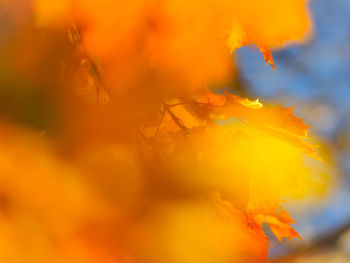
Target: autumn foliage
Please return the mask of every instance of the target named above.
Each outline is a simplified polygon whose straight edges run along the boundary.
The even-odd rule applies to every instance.
[[[183,263],[268,262],[268,239],[262,228],[263,223],[267,224],[278,239],[300,237],[291,225],[295,221],[281,206],[284,197],[302,197],[320,187],[303,160],[308,157],[320,160],[307,135],[309,126],[293,115],[293,108],[267,107],[258,100],[250,100],[211,87],[224,87],[236,70],[231,53],[244,45],[255,45],[268,63],[274,66],[270,48],[279,48],[287,42],[305,40],[312,30],[305,0],[151,0],[30,0],[0,0],[2,11],[11,27],[1,45],[1,65],[0,194],[0,262],[58,262]]]

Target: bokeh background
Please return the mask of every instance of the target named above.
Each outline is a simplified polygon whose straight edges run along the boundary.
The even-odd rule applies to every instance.
[[[263,58],[256,55],[256,50],[251,47],[244,47],[235,52],[235,56],[238,62],[239,82],[244,88],[244,92],[251,98],[260,97],[264,102],[277,103],[283,106],[296,106],[294,111],[296,115],[303,118],[307,124],[312,125],[311,133],[319,137],[327,149],[329,156],[326,161],[334,168],[331,175],[334,182],[333,188],[328,191],[325,199],[316,205],[309,206],[300,213],[296,211],[293,215],[298,223],[295,227],[298,232],[302,234],[303,239],[296,248],[289,250],[284,246],[274,244],[270,251],[272,258],[288,255],[295,250],[301,255],[296,256],[296,262],[350,262],[350,258],[345,255],[350,253],[350,239],[347,233],[350,223],[350,37],[350,0],[315,0],[310,2],[310,8],[315,26],[313,36],[306,45],[292,46],[273,52],[276,68],[276,72],[264,65]]]
[[[314,23],[314,34],[306,44],[284,48],[273,52],[276,68],[276,72],[269,66],[265,66],[264,59],[254,46],[241,48],[234,53],[237,67],[236,78],[232,84],[232,91],[255,100],[258,96],[264,104],[276,104],[286,107],[295,106],[294,113],[303,119],[305,123],[312,125],[311,134],[319,140],[321,152],[330,168],[329,173],[332,187],[323,196],[302,204],[297,203],[288,209],[293,218],[299,223],[293,226],[302,236],[302,240],[284,240],[281,245],[271,234],[270,258],[278,262],[326,262],[335,263],[350,262],[350,99],[350,0],[311,0],[310,9]],[[45,83],[40,83],[43,87],[40,93],[24,93],[20,89],[16,95],[2,91],[0,109],[10,111],[19,121],[41,129],[45,127],[50,132],[56,130],[54,119],[59,119],[51,108],[56,98],[54,94],[45,91]],[[15,25],[10,24],[8,18],[0,9],[0,28],[1,32],[0,45],[13,32]],[[17,84],[21,86],[21,80],[9,75],[6,63],[0,63],[0,72],[5,76],[0,76],[2,80],[15,79]],[[60,43],[56,43],[57,50],[61,48],[69,57],[69,48]],[[24,51],[36,50],[37,46],[29,47]],[[55,60],[49,50],[46,55]],[[47,72],[56,71],[47,67]],[[49,74],[47,79],[54,79]],[[6,100],[14,103],[6,104]],[[266,227],[267,232],[271,231]]]

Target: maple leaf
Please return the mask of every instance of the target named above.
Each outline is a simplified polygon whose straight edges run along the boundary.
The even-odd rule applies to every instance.
[[[273,207],[266,208],[262,210],[258,206],[253,208],[251,202],[248,206],[245,214],[234,208],[233,204],[227,200],[223,200],[219,192],[212,192],[208,197],[209,201],[213,206],[215,214],[220,218],[240,220],[242,222],[254,231],[256,232],[256,236],[260,236],[261,241],[267,240],[266,236],[262,230],[262,224],[267,223],[270,227],[272,231],[281,243],[284,237],[291,239],[295,237],[297,238],[301,238],[297,232],[289,225],[295,223],[296,223],[290,216],[288,212],[281,207],[277,209],[273,209]]]
[[[270,227],[272,231],[281,243],[284,237],[291,239],[295,237],[301,239],[301,238],[297,232],[289,225],[295,223],[297,223],[290,217],[289,213],[282,208],[281,207],[279,208],[280,212],[269,213],[265,214],[256,214],[253,216],[256,221],[260,224],[267,223]]]
[[[188,128],[184,134],[193,154],[199,156],[198,161],[206,167],[213,165],[215,177],[206,181],[207,174],[199,169],[193,167],[188,173],[198,174],[192,182],[199,185],[208,183],[212,186],[216,185],[242,199],[242,201],[237,200],[233,203],[222,200],[219,194],[211,195],[210,200],[216,208],[215,212],[219,217],[228,219],[234,217],[244,222],[245,218],[251,218],[258,226],[260,232],[262,223],[267,223],[280,242],[283,237],[291,238],[296,237],[301,238],[298,234],[290,225],[294,222],[286,211],[281,208],[281,196],[294,187],[298,188],[300,182],[307,181],[308,175],[301,169],[297,156],[301,153],[308,154],[314,158],[319,159],[313,145],[302,141],[307,138],[308,126],[292,114],[292,108],[286,109],[280,107],[266,108],[258,99],[254,101],[229,94],[221,95],[212,93],[208,93],[195,101],[183,102],[176,102],[172,107],[178,119],[185,118],[181,125],[185,124]],[[232,174],[230,178],[225,176],[223,167],[229,163],[235,168],[226,171],[239,172],[247,177],[248,189],[244,188],[244,179]],[[215,125],[209,120],[228,119],[234,118],[242,120],[242,124],[229,126],[221,125]],[[162,132],[169,133],[177,133],[182,131],[180,127],[174,130],[170,127],[177,124],[169,118],[170,123],[161,125]],[[175,159],[182,156],[185,150],[180,147],[172,153]],[[296,170],[288,172],[284,163],[293,163]],[[182,137],[173,136],[173,144],[179,146]],[[251,194],[245,197],[241,194],[248,190]],[[181,160],[175,164],[178,168],[183,165]],[[243,213],[235,208],[232,204],[243,209]],[[254,168],[250,167],[250,160],[255,163]],[[231,185],[231,181],[236,185],[239,181],[239,186]],[[232,147],[237,154],[231,152]],[[268,154],[266,148],[270,148]],[[199,134],[203,136],[202,140]]]
[[[145,82],[148,78],[142,79],[145,71],[151,70],[161,89],[171,92],[179,92],[186,93],[198,90],[212,80],[223,84],[228,79],[233,67],[230,53],[243,46],[253,44],[257,46],[262,53],[266,62],[274,66],[271,49],[292,41],[301,41],[306,38],[311,30],[307,6],[308,0],[271,0],[265,1],[255,0],[243,1],[239,0],[199,1],[172,0],[160,1],[131,0],[122,4],[113,1],[63,0],[58,3],[53,4],[48,0],[33,0],[36,21],[38,25],[51,28],[60,24],[65,27],[70,24],[75,24],[81,31],[83,44],[91,55],[106,64],[106,80],[120,91],[124,89],[131,89],[130,76],[136,77]],[[137,43],[143,42],[142,49]]]
[[[235,208],[233,204],[227,200],[223,200],[221,193],[217,191],[214,191],[207,195],[209,206],[210,211],[212,211],[219,221],[222,220],[226,220],[231,221],[238,225],[242,230],[243,228],[245,234],[254,236],[254,241],[255,247],[253,250],[251,247],[251,251],[256,259],[258,259],[258,262],[268,262],[266,250],[268,246],[268,239],[266,235],[263,231],[260,224],[256,221],[255,217],[251,215],[245,211],[240,211],[239,209]],[[249,244],[243,244],[245,245],[249,247]],[[242,238],[243,243],[245,238]]]
[[[309,15],[307,7],[308,0],[287,0],[283,1],[275,0],[262,1],[256,0],[251,0],[248,5],[243,1],[233,1],[232,4],[235,8],[235,14],[232,19],[231,26],[228,30],[230,33],[227,42],[228,45],[233,51],[245,45],[254,44],[259,48],[265,58],[266,64],[268,63],[275,69],[273,60],[270,49],[279,47],[288,41],[304,41],[310,34],[312,27],[309,19]]]
[[[211,107],[208,111],[211,119],[221,119],[226,120],[232,118],[236,118],[242,121],[248,125],[268,133],[300,149],[304,153],[316,159],[320,159],[316,153],[315,146],[305,140],[308,138],[308,130],[311,126],[306,125],[301,118],[297,118],[293,113],[293,107],[290,108],[274,107],[269,108],[262,105],[258,100],[252,101],[225,92],[225,95],[221,95],[212,93],[206,93],[206,95],[198,100],[198,102],[203,103],[198,105],[198,107]]]

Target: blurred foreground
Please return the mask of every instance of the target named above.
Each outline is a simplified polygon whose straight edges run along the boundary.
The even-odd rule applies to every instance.
[[[298,214],[296,207],[307,209],[311,206],[319,206],[331,185],[329,178],[330,170],[316,149],[317,139],[308,135],[309,126],[293,114],[293,108],[265,104],[257,99],[250,100],[233,94],[245,92],[231,52],[250,43],[258,48],[267,64],[275,67],[270,50],[291,41],[303,44],[311,37],[313,27],[306,0],[230,1],[180,1],[176,0],[154,1],[135,0],[119,1],[66,0],[55,3],[47,0],[1,0],[0,5],[1,33],[0,46],[0,224],[0,262],[54,262],[221,263],[251,263],[268,262],[268,249],[278,248],[280,243],[287,249],[299,246],[296,241],[304,232],[294,230],[294,220],[288,211]]]

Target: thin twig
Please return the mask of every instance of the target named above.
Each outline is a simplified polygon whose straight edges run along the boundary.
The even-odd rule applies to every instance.
[[[191,129],[187,128],[184,124],[182,120],[177,117],[171,110],[168,105],[164,103],[164,105],[163,103],[165,109],[170,115],[175,124],[186,134],[188,134],[189,133]]]
[[[193,101],[191,102],[181,102],[173,104],[169,104],[168,106],[169,108],[182,105],[198,104],[199,105],[208,105],[205,103],[199,102],[195,102]]]
[[[157,127],[157,128],[154,135],[152,139],[153,141],[154,142],[159,132],[162,121],[165,114],[166,110],[163,110],[159,119],[159,121]]]

